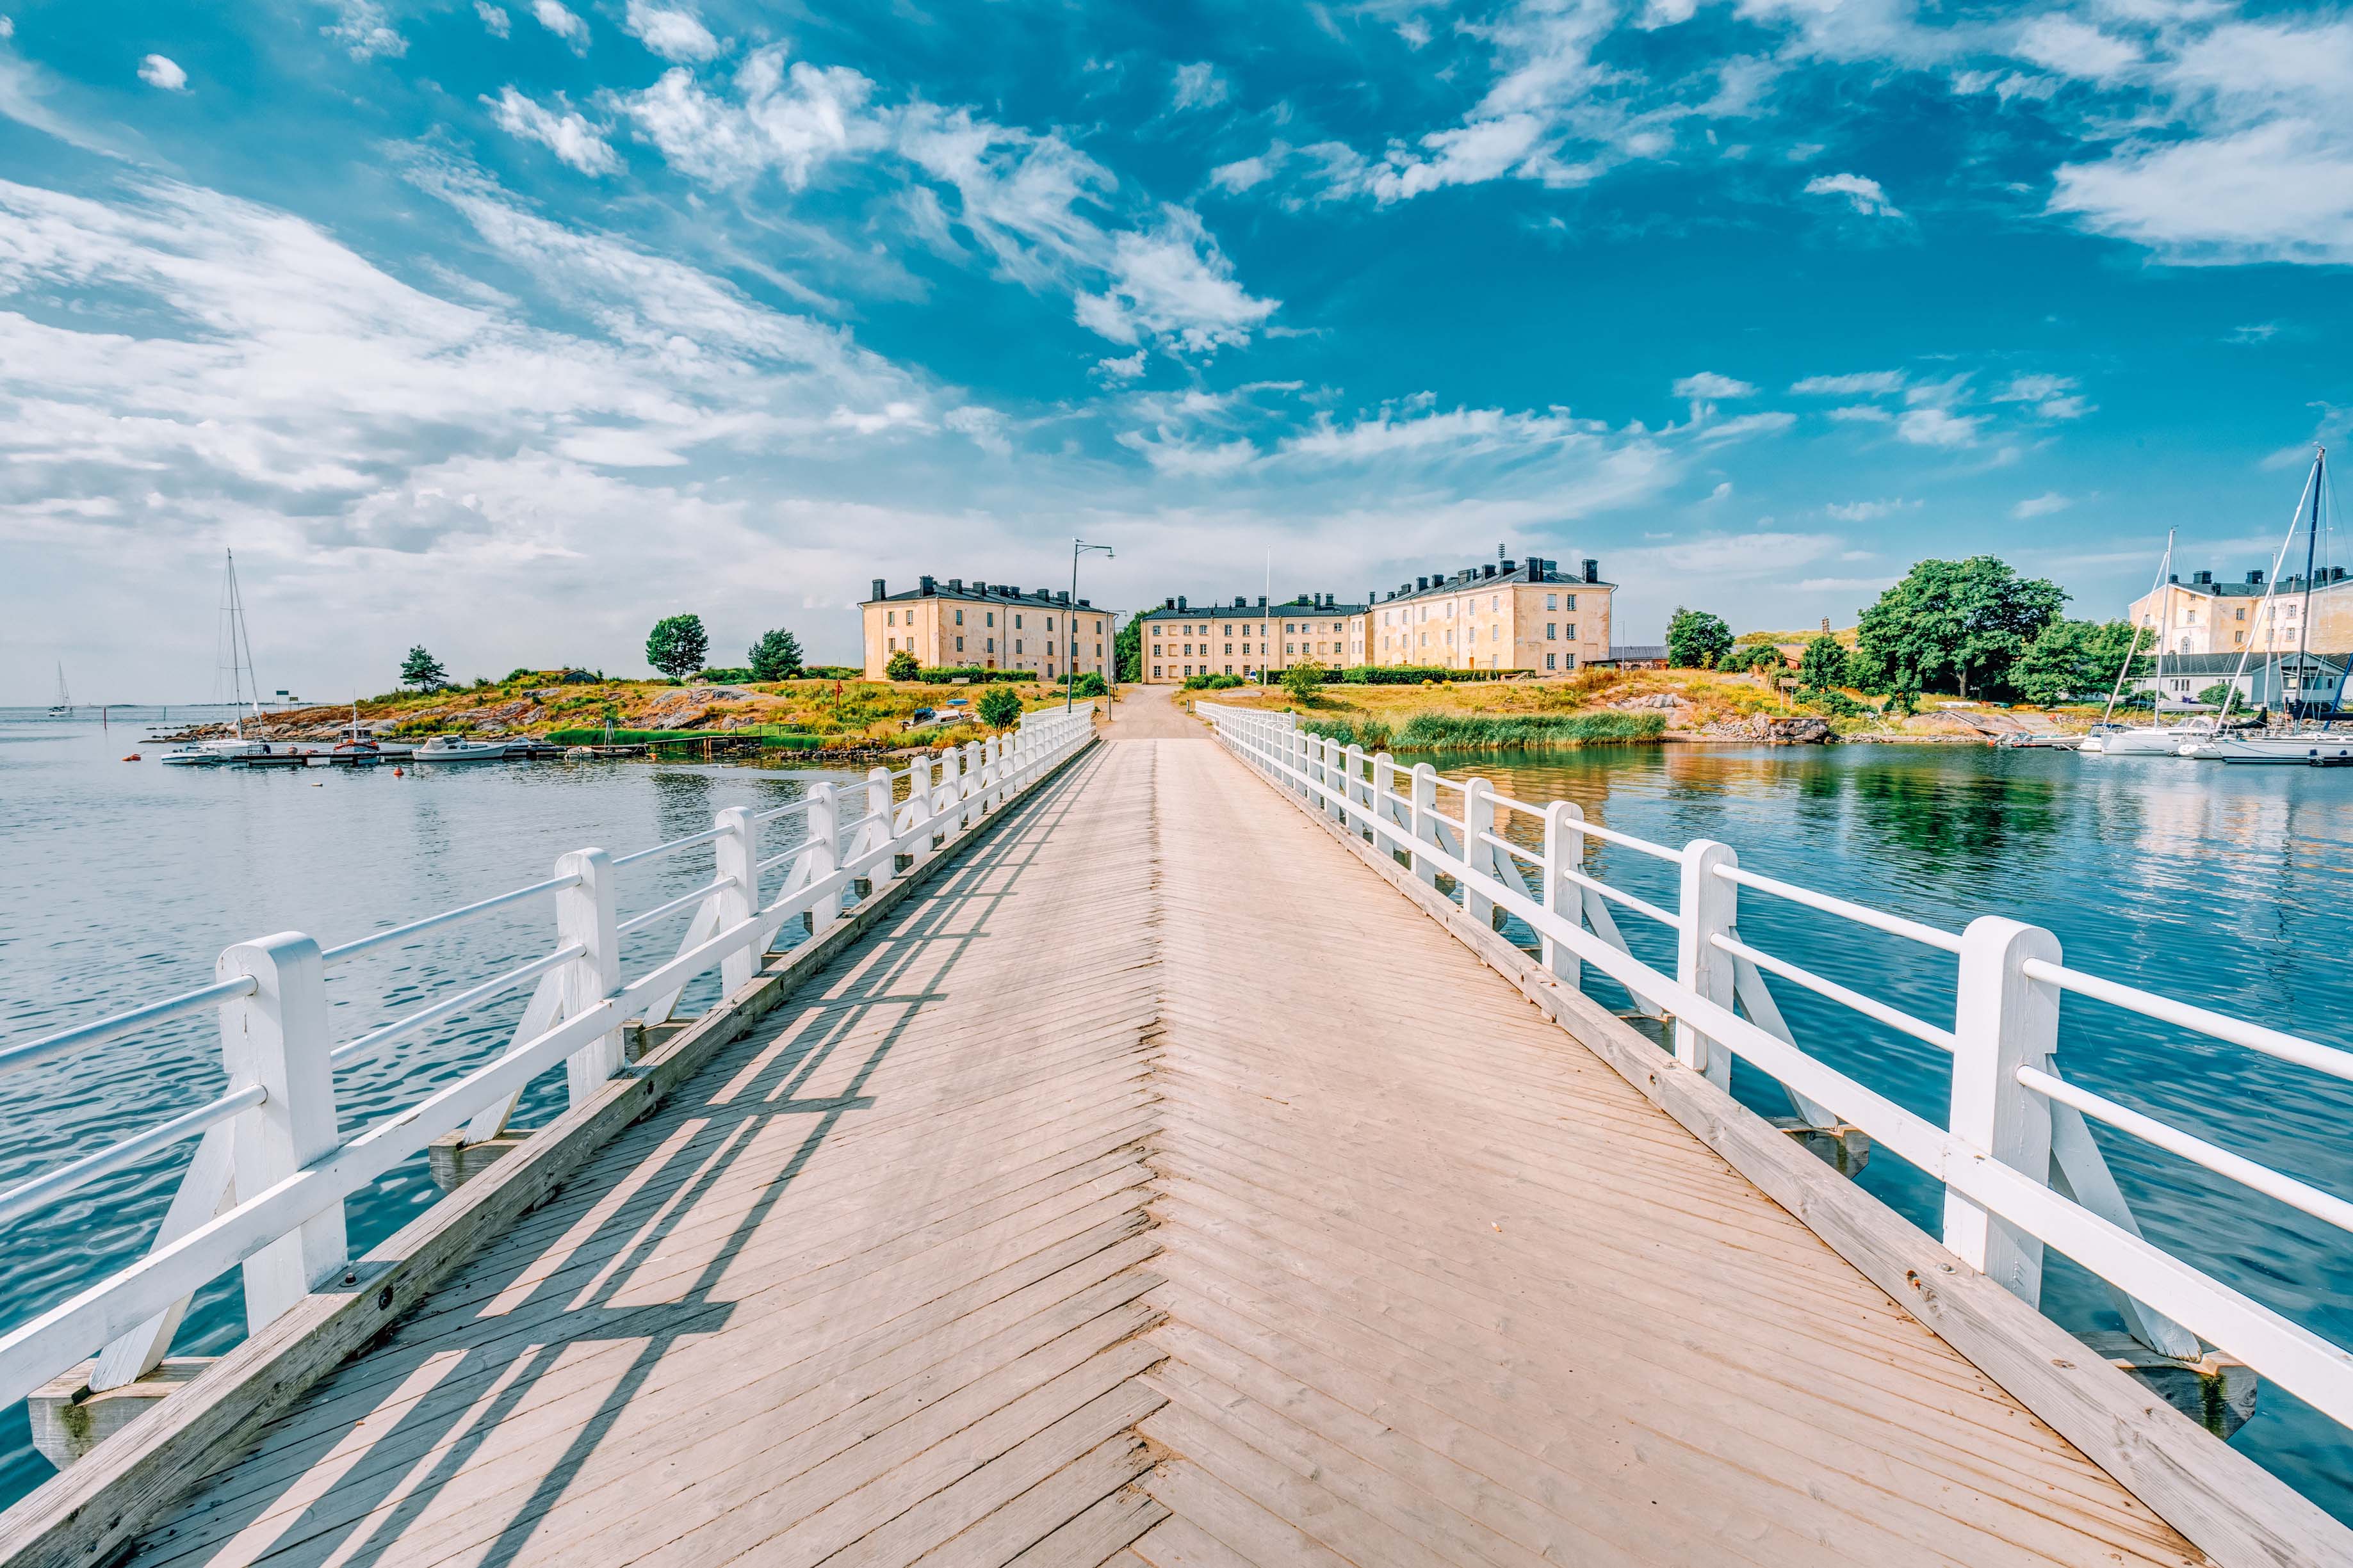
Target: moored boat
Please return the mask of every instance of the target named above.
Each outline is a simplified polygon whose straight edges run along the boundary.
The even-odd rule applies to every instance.
[[[445,734],[433,736],[414,752],[412,760],[417,763],[485,762],[504,760],[510,755],[507,742],[475,740],[455,735]]]

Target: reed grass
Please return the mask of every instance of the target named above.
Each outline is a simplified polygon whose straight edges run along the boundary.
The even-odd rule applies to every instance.
[[[1382,751],[1550,749],[1596,744],[1637,743],[1659,740],[1665,728],[1665,716],[1658,712],[1600,711],[1571,714],[1477,715],[1418,712],[1396,727],[1377,719],[1319,718],[1303,721],[1302,728],[1311,734],[1362,746],[1367,753]]]

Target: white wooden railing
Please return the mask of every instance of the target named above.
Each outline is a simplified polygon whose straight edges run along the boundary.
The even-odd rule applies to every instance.
[[[1850,1126],[1944,1185],[1943,1243],[2029,1303],[2040,1304],[2044,1247],[2071,1258],[2105,1284],[2134,1337],[2164,1355],[2194,1361],[2204,1340],[2341,1423],[2353,1427],[2353,1354],[2144,1237],[2086,1123],[2093,1120],[2343,1230],[2353,1231],[2353,1203],[2063,1079],[2056,1061],[2063,994],[2155,1019],[2340,1079],[2353,1080],[2353,1053],[2069,968],[2051,931],[1989,914],[1957,933],[1747,870],[1730,846],[1703,838],[1675,849],[1587,822],[1575,803],[1521,804],[1474,777],[1459,783],[1301,731],[1293,716],[1199,703],[1222,743],[1297,802],[1396,858],[1482,923],[1506,913],[1535,934],[1538,960],[1561,984],[1583,990],[1587,965],[1623,986],[1641,1013],[1671,1021],[1675,1060],[1727,1089],[1733,1056],[1777,1080],[1810,1127]],[[1908,1014],[1742,940],[1737,923],[1742,891],[1787,901],[1958,959],[1951,1025]],[[1767,973],[1951,1056],[1947,1123],[1941,1127],[1808,1052],[1795,1037],[1764,981]],[[1588,873],[1587,847],[1601,842],[1677,867],[1679,904],[1670,910]],[[1634,956],[1619,930],[1613,907],[1671,931],[1677,956],[1672,972]],[[1514,816],[1536,827],[1533,846],[1508,835]]]
[[[815,783],[802,798],[775,809],[728,808],[709,829],[622,856],[590,847],[561,856],[550,879],[329,947],[291,931],[235,944],[219,956],[215,984],[0,1050],[0,1078],[188,1014],[217,1010],[228,1086],[214,1100],[0,1193],[0,1226],[47,1208],[75,1190],[189,1140],[197,1144],[146,1256],[0,1335],[0,1404],[10,1403],[96,1352],[93,1391],[123,1386],[160,1364],[195,1290],[240,1265],[248,1334],[348,1268],[343,1201],[462,1126],[472,1142],[498,1135],[525,1086],[562,1062],[570,1102],[578,1106],[625,1067],[624,1020],[668,1021],[690,982],[717,966],[727,994],[750,981],[784,923],[799,919],[819,936],[895,878],[909,874],[1092,740],[1092,705],[1027,714],[1018,731],[914,760],[901,773],[875,767],[861,786]],[[327,970],[371,952],[408,945],[430,931],[540,899],[554,905],[552,950],[340,1045],[332,1038],[325,982]],[[505,1050],[479,1068],[348,1138],[338,1124],[336,1069],[385,1044],[531,986],[532,993]],[[627,868],[707,847],[714,860],[712,881],[625,919],[617,910]],[[624,983],[620,936],[693,910],[675,955]],[[788,848],[763,856],[764,830],[797,815],[804,831]]]

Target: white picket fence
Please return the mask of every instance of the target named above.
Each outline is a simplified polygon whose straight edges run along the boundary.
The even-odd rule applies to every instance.
[[[801,799],[773,809],[728,808],[709,829],[625,855],[587,847],[559,857],[551,879],[328,947],[290,931],[235,944],[218,956],[216,984],[0,1050],[2,1077],[182,1016],[217,1009],[227,1088],[216,1098],[0,1194],[0,1227],[174,1145],[197,1144],[146,1256],[0,1335],[0,1404],[11,1403],[95,1352],[94,1391],[122,1386],[158,1365],[195,1290],[240,1265],[248,1334],[348,1268],[343,1200],[462,1126],[472,1142],[498,1135],[526,1084],[562,1062],[574,1106],[625,1068],[624,1021],[666,1022],[690,982],[717,965],[727,994],[748,983],[785,922],[801,919],[818,936],[893,879],[912,872],[1093,739],[1092,704],[1029,713],[1017,731],[913,760],[904,771],[871,770],[862,786],[814,783]],[[325,981],[328,968],[515,905],[545,899],[554,908],[553,950],[340,1045],[332,1038]],[[481,1067],[350,1137],[339,1127],[335,1069],[388,1043],[525,988],[533,987],[507,1048]],[[709,846],[715,864],[711,882],[624,919],[617,912],[622,874],[629,868]],[[676,955],[624,983],[620,937],[693,910]],[[763,856],[763,831],[795,815],[804,818],[801,838],[779,853]]]
[[[2093,1120],[2348,1232],[2353,1230],[2353,1203],[2064,1079],[2055,1059],[2064,994],[2154,1019],[2338,1079],[2353,1080],[2353,1053],[2069,968],[2051,931],[1999,916],[1981,916],[1957,933],[1744,869],[1732,847],[1704,838],[1673,848],[1588,823],[1574,803],[1521,804],[1474,777],[1457,783],[1302,731],[1292,716],[1198,702],[1221,742],[1282,791],[1396,858],[1482,922],[1505,912],[1535,933],[1538,961],[1561,983],[1582,990],[1586,964],[1623,986],[1642,1014],[1671,1019],[1675,1059],[1726,1089],[1734,1055],[1780,1083],[1808,1126],[1848,1125],[1944,1185],[1943,1243],[2028,1302],[2040,1305],[2044,1247],[2073,1259],[2104,1283],[2135,1338],[2167,1356],[2198,1358],[2200,1337],[2334,1418],[2353,1427],[2353,1354],[2144,1238],[2085,1122]],[[1781,900],[1957,957],[1957,976],[1950,1026],[1910,1015],[1743,941],[1737,923],[1742,891]],[[1806,1052],[1767,989],[1767,973],[1951,1055],[1948,1122],[1942,1128]],[[1586,850],[1599,841],[1677,867],[1679,907],[1669,910],[1586,872]],[[1612,908],[1671,930],[1678,956],[1672,973],[1629,952]],[[1513,816],[1541,826],[1534,847],[1508,836]]]

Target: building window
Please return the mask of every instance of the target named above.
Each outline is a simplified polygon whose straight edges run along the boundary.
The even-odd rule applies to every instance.
[[[1571,652],[1563,656],[1565,660],[1564,668],[1573,671],[1576,668],[1576,655]]]
[[[1023,639],[1014,639],[1013,651],[1017,656],[1023,652]]]
[[[1229,676],[1234,673],[1232,665],[1229,663],[1224,666],[1224,673]]]
[[[1557,668],[1557,662],[1558,657],[1556,653],[1546,653],[1546,668],[1549,670]]]
[[[1546,623],[1546,636],[1547,640],[1557,640],[1557,623]]]
[[[961,607],[955,609],[955,624],[961,626],[964,623],[964,613]]]
[[[965,648],[965,639],[960,636],[955,638],[955,645],[957,652],[963,652]]]
[[[992,637],[985,640],[985,651],[991,654],[995,653],[995,640]]]
[[[1558,595],[1549,594],[1546,595],[1546,608],[1550,611],[1558,609]]]
[[[1048,616],[1045,621],[1045,629],[1050,631],[1054,629],[1053,616]]]
[[[1576,597],[1575,594],[1566,595],[1566,603],[1564,606],[1567,610],[1573,612],[1577,609]]]
[[[1022,627],[1022,617],[1017,613],[1012,618],[1012,624],[1014,628],[1018,629]]]
[[[1226,654],[1230,655],[1234,652],[1233,643],[1228,642],[1225,646],[1224,650]],[[1230,673],[1229,669],[1227,673]]]
[[[1285,646],[1286,656],[1294,655],[1296,651],[1295,645],[1292,643],[1287,642]]]
[[[1576,640],[1577,635],[1575,623],[1567,623],[1566,634],[1568,640]]]

